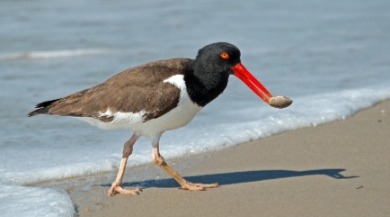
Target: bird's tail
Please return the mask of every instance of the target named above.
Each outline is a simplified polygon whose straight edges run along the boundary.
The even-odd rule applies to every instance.
[[[28,112],[28,117],[29,117],[40,114],[47,114],[49,109],[53,103],[61,99],[53,99],[55,100],[51,100],[45,101],[40,103],[35,106],[36,109],[35,110],[30,112],[29,114]]]

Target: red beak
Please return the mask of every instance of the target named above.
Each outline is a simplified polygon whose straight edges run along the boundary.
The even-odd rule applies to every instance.
[[[244,66],[243,64],[239,63],[232,67],[232,71],[233,71],[235,76],[236,76],[241,80],[257,95],[268,104],[270,103],[270,99],[272,98],[272,94],[248,71]]]
[[[273,97],[271,93],[245,68],[243,64],[239,63],[232,67],[232,70],[235,76],[236,76],[241,80],[257,95],[268,104],[273,107],[278,108],[283,108],[287,107],[291,105],[293,101],[292,100],[288,98],[283,96],[279,96]]]

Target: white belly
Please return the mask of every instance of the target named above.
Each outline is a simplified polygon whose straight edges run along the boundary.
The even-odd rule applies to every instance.
[[[162,116],[158,118],[149,120],[149,121],[132,126],[131,129],[141,135],[150,136],[163,133],[164,131],[179,128],[184,126],[190,122],[196,114],[200,111],[202,107],[198,106],[188,99],[183,100],[181,99],[176,107]]]

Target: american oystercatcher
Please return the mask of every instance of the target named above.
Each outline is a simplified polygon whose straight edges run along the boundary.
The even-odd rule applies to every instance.
[[[230,43],[218,42],[206,46],[200,49],[195,59],[179,58],[156,61],[128,69],[112,77],[103,83],[62,98],[42,102],[36,105],[36,109],[27,115],[32,116],[39,114],[44,114],[75,117],[103,129],[129,129],[134,133],[129,140],[124,144],[123,155],[117,175],[108,192],[110,196],[117,194],[138,195],[141,189],[125,189],[121,187],[122,180],[128,159],[132,152],[134,144],[140,136],[145,136],[151,141],[153,148],[153,161],[178,182],[182,189],[197,191],[217,187],[218,183],[208,184],[192,183],[186,180],[182,176],[166,163],[159,151],[159,141],[161,136],[165,131],[182,127],[191,121],[200,110],[222,93],[227,86],[229,75],[233,74],[239,78],[263,100],[270,105],[277,108],[284,108],[291,104],[292,100],[282,96],[273,97],[269,91],[247,70],[241,62],[239,49]]]

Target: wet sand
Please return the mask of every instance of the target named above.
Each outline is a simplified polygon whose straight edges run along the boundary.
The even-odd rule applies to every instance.
[[[69,179],[53,183],[41,183],[40,186],[50,186],[65,189],[69,194],[80,217],[137,216],[208,216],[218,217],[235,216],[297,216],[301,217],[330,216],[334,217],[338,216],[371,217],[390,216],[390,101],[384,101],[369,109],[359,112],[350,118],[314,127],[305,128],[291,131],[236,146],[219,151],[173,159],[167,161],[190,181],[211,183],[218,182],[221,187],[201,192],[191,192],[178,189],[178,185],[155,165],[149,164],[127,169],[124,187],[143,187],[143,192],[138,196],[106,196],[106,192],[115,178],[116,172]]]

